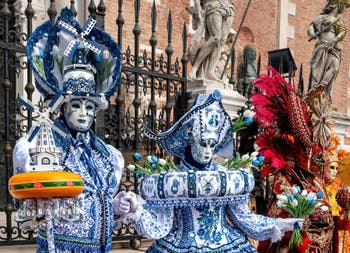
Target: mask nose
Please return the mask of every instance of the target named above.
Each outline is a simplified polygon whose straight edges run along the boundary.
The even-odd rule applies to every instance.
[[[207,156],[212,154],[211,153],[212,151],[210,146],[208,145],[207,145],[204,150],[204,154]]]
[[[87,116],[85,115],[87,115],[87,111],[85,103],[82,103],[81,106],[80,111],[81,115]]]

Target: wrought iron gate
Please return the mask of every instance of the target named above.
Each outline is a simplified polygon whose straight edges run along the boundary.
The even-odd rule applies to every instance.
[[[187,58],[185,53],[187,36],[184,24],[182,36],[182,58],[173,60],[172,33],[172,17],[169,11],[166,27],[160,27],[161,31],[166,30],[168,43],[164,54],[156,55],[157,41],[156,25],[157,17],[156,5],[153,3],[151,22],[150,54],[145,51],[140,54],[140,35],[141,31],[139,21],[141,0],[134,0],[134,27],[132,32],[134,36],[133,52],[129,46],[123,54],[122,83],[117,96],[112,99],[110,107],[97,116],[95,127],[96,133],[108,143],[118,148],[124,155],[126,162],[131,162],[131,156],[134,151],[149,153],[161,153],[155,142],[148,141],[142,137],[141,125],[145,121],[153,130],[162,131],[170,127],[174,121],[186,111],[187,101],[186,92],[187,78]],[[29,100],[33,99],[34,88],[31,67],[26,63],[25,48],[25,43],[33,28],[33,19],[35,12],[32,6],[32,0],[27,0],[27,5],[25,11],[27,33],[21,33],[21,24],[19,20],[18,1],[14,0],[0,0],[0,154],[0,215],[3,215],[5,224],[0,224],[0,245],[26,244],[35,242],[36,233],[20,231],[19,224],[13,221],[14,209],[13,202],[7,190],[7,183],[12,174],[12,149],[16,140],[30,129],[35,118],[29,111],[25,111],[16,104],[16,97],[19,91],[19,87],[24,86],[25,96]],[[104,19],[106,8],[104,1],[100,0],[98,6],[91,0],[87,10],[96,19],[99,26],[104,27]],[[138,181],[134,178],[134,173],[126,168],[121,189],[137,191]],[[118,231],[114,231],[114,240],[132,240],[136,238],[135,232],[132,227],[125,225]],[[123,14],[123,0],[118,0],[118,15],[116,21],[118,33],[117,41],[122,49],[122,37],[124,21]],[[50,0],[50,6],[47,11],[49,17],[53,22],[58,12],[55,8],[55,0]],[[27,81],[18,84],[18,76],[27,73]],[[76,14],[75,1],[71,0],[71,9]]]

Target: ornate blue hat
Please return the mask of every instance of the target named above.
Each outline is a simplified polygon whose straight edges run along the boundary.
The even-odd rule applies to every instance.
[[[232,129],[232,125],[230,117],[223,107],[221,101],[222,97],[220,92],[218,90],[214,90],[214,92],[210,94],[201,94],[197,96],[193,104],[187,113],[180,118],[170,129],[162,133],[155,133],[145,126],[144,127],[144,135],[149,138],[158,141],[165,151],[180,158],[184,159],[186,150],[187,147],[202,140],[209,139],[213,139],[217,142],[213,149],[213,154],[217,154],[226,158],[232,158],[235,154],[235,148]]]
[[[121,62],[121,53],[119,47],[110,35],[96,26],[96,21],[90,16],[82,28],[74,17],[72,12],[68,8],[64,8],[55,23],[48,21],[37,27],[28,40],[27,45],[27,52],[28,60],[33,68],[37,88],[45,97],[50,99],[54,98],[52,102],[57,102],[55,106],[57,109],[64,102],[76,97],[86,97],[94,101],[99,109],[105,109],[108,104],[107,100],[116,92],[120,84]]]

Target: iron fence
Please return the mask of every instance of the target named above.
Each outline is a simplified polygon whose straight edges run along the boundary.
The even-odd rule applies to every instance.
[[[134,0],[134,27],[132,31],[134,38],[133,52],[128,46],[123,55],[123,62],[121,84],[117,96],[113,97],[109,108],[105,111],[98,114],[95,125],[95,130],[98,136],[108,143],[118,148],[124,155],[127,163],[131,158],[133,152],[138,151],[146,153],[160,153],[161,151],[154,142],[144,139],[142,133],[141,126],[145,121],[150,128],[156,131],[162,131],[170,127],[174,121],[186,111],[187,101],[186,93],[187,73],[186,41],[187,39],[186,26],[183,27],[182,42],[182,59],[173,59],[174,50],[172,44],[172,17],[169,11],[166,27],[159,28],[166,30],[168,43],[164,54],[156,54],[157,44],[157,11],[154,2],[152,8],[151,23],[150,52],[140,52],[140,37],[141,29],[139,23],[141,0]],[[18,19],[17,0],[0,0],[0,78],[1,84],[0,95],[0,122],[0,206],[5,224],[0,224],[0,245],[26,244],[35,242],[36,233],[22,231],[13,219],[15,209],[7,188],[8,179],[12,176],[12,150],[16,140],[27,132],[35,121],[35,115],[16,104],[16,97],[20,89],[24,86],[25,97],[32,102],[35,89],[33,84],[32,69],[26,60],[25,51],[25,44],[33,29],[33,18],[35,14],[31,0],[27,0],[27,5],[25,10],[26,22],[26,33],[21,32],[21,23]],[[125,224],[120,230],[113,232],[113,240],[130,240],[134,248],[138,246],[137,242],[138,238],[134,230],[131,226]],[[103,0],[99,2],[98,6],[91,0],[88,9],[90,15],[96,19],[98,25],[103,28],[105,24],[105,18],[106,7]],[[138,182],[133,172],[125,168],[121,189],[137,191]],[[118,35],[117,41],[121,49],[124,20],[123,13],[123,0],[118,0],[118,15],[116,20]],[[52,22],[59,12],[55,9],[55,0],[50,0],[50,5],[46,13]],[[26,82],[18,83],[18,76],[26,72]],[[75,1],[71,0],[70,9],[76,14]],[[39,100],[39,106],[44,106],[43,102]]]

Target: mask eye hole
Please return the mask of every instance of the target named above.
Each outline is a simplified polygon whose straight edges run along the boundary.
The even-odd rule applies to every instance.
[[[75,109],[79,109],[80,108],[80,104],[76,102],[72,102],[71,107]]]
[[[336,166],[332,165],[330,167],[331,170],[336,170],[338,168]]]
[[[204,147],[208,146],[207,145],[206,141],[200,141],[199,144],[200,146]]]

